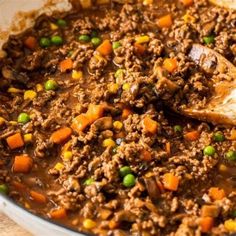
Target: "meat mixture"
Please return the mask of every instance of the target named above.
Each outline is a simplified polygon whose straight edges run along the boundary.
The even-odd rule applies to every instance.
[[[28,210],[47,219],[55,221],[81,232],[97,235],[112,235],[116,236],[131,235],[149,236],[236,235],[236,131],[234,127],[214,125],[187,118],[173,111],[173,107],[196,105],[203,108],[212,94],[214,71],[214,59],[208,66],[209,71],[204,70],[188,55],[194,43],[211,49],[220,54],[236,66],[236,11],[211,5],[207,0],[149,0],[125,2],[114,0],[110,3],[106,0],[97,0],[96,4],[88,0],[83,0],[79,6],[68,13],[56,13],[51,16],[41,15],[36,21],[33,27],[18,35],[12,35],[4,45],[0,58],[0,191]],[[223,72],[219,76],[223,79],[227,79]]]

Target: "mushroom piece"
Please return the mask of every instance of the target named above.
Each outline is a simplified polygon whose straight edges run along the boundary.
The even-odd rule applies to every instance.
[[[114,218],[116,222],[120,222],[124,221],[131,222],[135,222],[136,218],[136,216],[132,213],[130,211],[122,210],[116,213]]]
[[[111,129],[112,127],[112,117],[104,117],[100,118],[93,123],[93,127],[94,126],[99,130],[104,130]]]
[[[145,185],[149,195],[152,201],[157,201],[160,197],[160,191],[157,184],[156,180],[154,176],[148,178],[144,178]]]

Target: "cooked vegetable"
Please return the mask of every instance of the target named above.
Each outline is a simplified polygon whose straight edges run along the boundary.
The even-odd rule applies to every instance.
[[[27,90],[26,92],[25,90],[24,96],[24,100],[28,100],[26,99],[32,100],[37,97],[37,93],[35,91],[31,90]]]
[[[136,182],[135,177],[133,174],[127,174],[123,179],[123,184],[125,187],[130,188],[134,186],[135,184],[135,180]]]
[[[45,89],[45,90],[49,91],[50,90],[56,90],[58,87],[58,85],[56,81],[51,79],[47,81],[46,81],[44,85]]]
[[[178,189],[179,183],[179,179],[176,175],[175,177],[172,173],[167,173],[163,176],[163,180],[164,188],[172,191],[177,191]]]
[[[193,4],[193,0],[180,0],[185,6],[189,6]]]
[[[202,218],[203,217],[214,217],[212,218],[218,217],[219,213],[220,213],[220,209],[219,206],[213,205],[203,205],[201,211]]]
[[[222,189],[215,187],[211,187],[209,190],[209,196],[214,200],[222,200],[226,195],[224,189]]]
[[[90,120],[86,114],[80,114],[80,115],[74,118],[72,123],[71,128],[78,133],[82,132],[89,124],[90,126],[91,121],[90,123]]]
[[[91,40],[91,43],[96,47],[100,45],[102,41],[101,40],[101,39],[97,37],[93,37]]]
[[[26,38],[24,42],[24,45],[31,50],[35,50],[37,46],[37,39],[35,37],[31,36],[30,36]]]
[[[58,46],[63,44],[63,40],[61,36],[56,35],[51,37],[51,41],[53,45],[57,45]]]
[[[232,232],[236,232],[236,220],[230,219],[228,221],[227,219],[224,223],[224,226],[227,231]]]
[[[60,172],[60,171],[64,169],[64,167],[65,167],[63,163],[59,162],[55,164],[57,165],[54,166],[54,169]]]
[[[225,136],[224,135],[221,131],[217,131],[214,135],[213,138],[213,140],[217,142],[221,142],[225,140]]]
[[[0,184],[0,194],[2,194],[7,195],[9,191],[9,189],[7,185],[5,184]]]
[[[42,38],[41,38],[39,43],[41,47],[46,48],[50,46],[51,46],[51,42],[49,38],[44,37]]]
[[[98,46],[96,50],[101,54],[101,55],[106,56],[110,55],[112,52],[112,45],[109,40],[105,39],[107,40],[105,40]]]
[[[29,143],[32,142],[33,138],[33,137],[32,133],[26,133],[28,134],[24,134],[23,138],[25,143]]]
[[[66,59],[60,62],[59,67],[61,72],[66,72],[67,70],[71,70],[73,67],[73,61],[69,58],[67,59]]]
[[[102,147],[115,147],[116,145],[115,141],[110,138],[104,140],[102,145],[104,146]]]
[[[176,133],[180,133],[184,130],[183,129],[181,125],[175,125],[174,128],[173,128]]]
[[[123,123],[120,121],[114,121],[113,124],[114,129],[119,130],[121,130],[123,126]]]
[[[20,123],[25,124],[29,122],[30,120],[30,116],[26,113],[20,113],[17,120],[19,124]]]
[[[72,78],[78,80],[76,79],[81,79],[83,76],[83,72],[81,71],[73,70],[72,73]]]
[[[63,160],[68,161],[70,161],[73,157],[73,155],[71,151],[65,151],[63,154]]]
[[[118,41],[116,41],[112,43],[112,46],[113,50],[114,50],[120,47],[121,45],[122,44]]]
[[[56,209],[50,212],[49,214],[50,218],[55,219],[63,219],[67,217],[67,214],[66,209],[62,208],[57,208],[59,209]]]
[[[91,229],[95,227],[96,227],[96,222],[92,220],[87,218],[87,220],[86,218],[83,222],[83,225],[85,229]]]
[[[189,141],[195,141],[199,139],[200,135],[201,134],[197,131],[192,131],[184,134],[184,138]]]
[[[19,148],[24,146],[24,142],[22,137],[20,133],[17,133],[13,135],[8,137],[6,140],[7,143],[10,148],[10,149],[14,149]]]
[[[142,122],[143,127],[144,131],[152,134],[156,134],[158,130],[158,122],[157,122],[154,120],[148,117],[145,117]]]
[[[168,72],[172,73],[176,70],[178,66],[177,61],[175,58],[168,58],[164,60],[163,64],[164,70],[165,68]]]
[[[172,18],[170,14],[166,14],[168,15],[162,16],[162,17],[158,19],[157,24],[160,28],[168,28],[172,26],[173,22],[172,23]]]
[[[47,198],[42,194],[38,192],[34,191],[30,191],[30,195],[32,199],[33,200],[38,203],[45,204],[47,202]]]
[[[93,178],[87,178],[89,179],[85,180],[84,185],[90,185],[94,183],[95,182]]]
[[[214,43],[215,39],[214,36],[206,36],[208,37],[203,37],[203,42],[204,40],[205,44],[210,44]]]
[[[122,111],[122,115],[121,115],[123,119],[125,119],[129,117],[129,115],[132,115],[132,111],[130,109],[126,108],[125,107]]]
[[[216,152],[215,148],[214,147],[209,145],[210,146],[205,147],[203,151],[203,154],[209,156],[213,156]]]
[[[92,123],[103,116],[104,111],[104,107],[102,105],[98,105],[90,104],[88,108],[88,112],[87,110],[86,114],[90,122],[91,123]]]
[[[150,41],[150,37],[146,35],[141,35],[143,36],[139,36],[135,38],[136,43],[140,44],[147,43]]]
[[[31,158],[27,155],[22,155],[20,156],[15,156],[14,161],[12,168],[13,172],[24,173],[28,173],[31,169],[33,165],[33,161],[32,158]]]
[[[127,175],[132,173],[132,171],[130,167],[128,166],[124,166],[119,169],[119,173],[121,177],[125,177]]]
[[[66,27],[67,26],[67,22],[63,19],[58,19],[56,23],[59,27]]]
[[[202,217],[200,221],[201,232],[206,233],[210,232],[212,228],[214,223],[214,219],[211,217]]]
[[[90,42],[90,40],[91,40],[89,35],[80,35],[78,39],[80,40],[78,41],[85,43]]]
[[[225,154],[226,159],[230,161],[236,161],[236,151],[231,150],[229,151]]]
[[[60,144],[64,142],[71,136],[72,132],[71,128],[67,127],[62,127],[64,128],[61,128],[58,130],[52,133],[51,138],[50,136],[51,141],[57,144]]]
[[[143,55],[145,53],[146,49],[145,45],[140,44],[136,42],[134,44],[134,49],[136,54],[141,55]]]
[[[141,159],[145,161],[147,161],[147,162],[152,160],[152,156],[150,152],[149,151],[144,149],[143,151],[142,149],[141,155]]]

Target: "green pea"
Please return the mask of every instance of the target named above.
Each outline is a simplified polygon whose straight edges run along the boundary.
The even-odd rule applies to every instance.
[[[51,42],[49,38],[43,37],[41,38],[39,43],[41,47],[46,48],[50,46],[51,44]]]
[[[224,135],[221,131],[217,131],[214,135],[213,138],[213,140],[217,142],[221,142],[225,140],[225,136]]]
[[[183,129],[182,126],[178,125],[175,125],[174,127],[174,131],[177,133],[181,133]]]
[[[121,177],[125,177],[127,175],[132,173],[131,168],[128,166],[124,166],[119,169],[119,173]]]
[[[58,19],[56,24],[61,27],[66,27],[67,26],[67,22],[66,21],[62,19]]]
[[[20,113],[18,117],[18,123],[26,124],[27,123],[30,121],[30,116],[26,113]]]
[[[204,155],[211,156],[213,156],[215,153],[216,152],[214,147],[212,146],[209,146],[205,147],[203,151]]]
[[[6,194],[4,195],[8,194],[9,190],[7,185],[5,184],[1,184],[0,187],[0,194]]]
[[[98,36],[98,32],[94,30],[91,32],[91,37],[94,38],[92,37],[97,37]]]
[[[232,150],[228,151],[225,155],[226,159],[228,159],[230,161],[236,161],[236,151],[233,151]]]
[[[123,185],[128,188],[133,187],[135,184],[135,176],[132,174],[127,174],[123,179]]]
[[[114,50],[120,47],[121,45],[122,44],[118,41],[112,43],[112,47]]]
[[[95,37],[91,39],[92,44],[95,46],[99,46],[101,43],[101,39],[97,37]]]
[[[90,38],[89,35],[80,35],[79,37],[79,41],[83,42],[84,43],[90,42]]]
[[[115,73],[115,78],[119,78],[123,76],[124,72],[124,70],[122,69],[118,69]]]
[[[216,38],[212,35],[210,36],[203,37],[203,41],[207,44],[211,44],[214,43],[215,39]]]
[[[236,210],[232,211],[231,215],[234,217],[236,217]]]
[[[52,36],[51,39],[52,44],[57,45],[58,46],[63,44],[63,40],[62,37],[58,36],[57,34],[56,36]]]
[[[84,181],[84,185],[91,185],[93,182],[94,184],[94,180],[95,179],[89,178]]]
[[[44,85],[45,89],[45,90],[49,91],[50,90],[56,90],[58,87],[58,85],[56,81],[49,79],[51,80],[46,81]]]

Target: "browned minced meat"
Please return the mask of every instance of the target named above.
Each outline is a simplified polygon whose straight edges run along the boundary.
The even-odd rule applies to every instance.
[[[50,17],[43,15],[37,19],[34,27],[19,35],[10,37],[3,47],[6,56],[0,59],[0,175],[1,189],[7,186],[9,196],[21,205],[33,212],[46,218],[50,217],[76,230],[101,235],[161,235],[180,236],[199,235],[203,233],[202,223],[208,217],[215,223],[206,230],[208,235],[228,235],[227,222],[233,221],[236,214],[236,184],[235,180],[236,134],[234,127],[223,127],[187,119],[173,113],[165,104],[171,104],[177,107],[191,105],[204,106],[207,102],[214,80],[197,66],[188,56],[192,44],[197,43],[210,47],[235,64],[236,46],[236,12],[211,5],[205,0],[194,0],[192,6],[184,6],[180,1],[171,0],[167,1],[155,1],[150,5],[131,2],[127,4],[113,2],[109,5],[95,6],[91,9],[77,12],[64,13],[65,26],[57,25],[58,13]],[[109,45],[119,41],[119,47],[110,51],[107,55],[102,55],[90,40],[82,43],[80,35],[95,36],[102,41],[109,40]],[[99,106],[104,112],[81,128],[71,125],[82,115],[88,118],[87,110],[90,104]],[[34,162],[27,173],[16,172],[14,166],[15,156],[28,155]],[[24,139],[24,145],[11,149],[7,139],[18,132]],[[42,47],[41,37],[49,39],[56,34],[63,39],[63,44]],[[127,165],[135,179],[130,186],[125,183],[119,169]],[[66,128],[73,132],[57,143],[53,141],[52,134],[61,128]],[[172,24],[168,29],[157,26],[159,18],[168,14],[172,16]],[[173,58],[178,62],[175,70],[169,72],[162,66],[166,58]],[[171,176],[179,186],[168,187],[165,176]],[[72,65],[64,72],[60,66],[63,60],[72,61]],[[27,113],[30,118],[25,123],[21,123],[18,116],[22,112]],[[49,80],[56,82],[57,88],[51,90],[44,84]],[[31,36],[38,42],[30,48],[25,41]],[[204,37],[213,36],[214,40],[210,44],[206,44]],[[158,69],[162,68],[165,79],[160,81]],[[32,197],[32,190],[42,195],[40,199]],[[56,217],[54,213],[58,209],[64,210],[64,214]],[[145,41],[138,44],[139,50],[137,50],[137,40],[144,36]],[[207,152],[203,150],[210,145],[211,150]],[[212,195],[212,188],[218,193]],[[140,54],[140,47],[145,51]],[[91,220],[89,228],[87,219]]]

